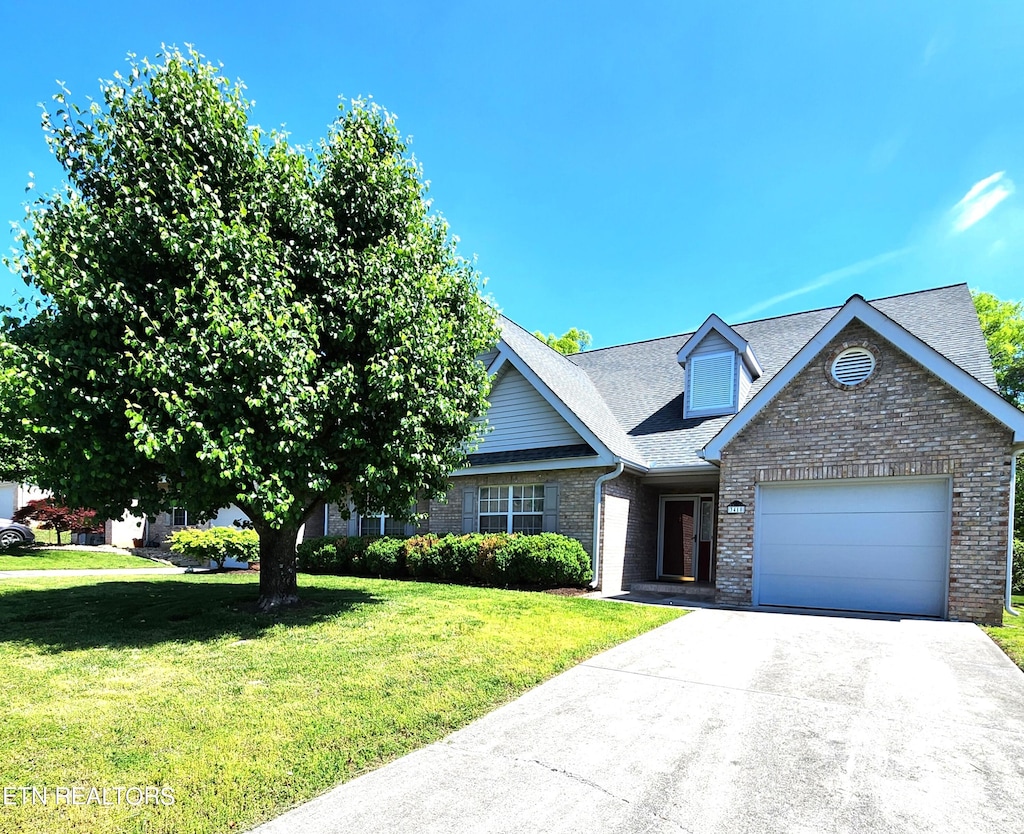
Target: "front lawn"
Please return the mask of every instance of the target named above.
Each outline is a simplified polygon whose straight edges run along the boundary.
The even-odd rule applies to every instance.
[[[49,802],[22,800],[0,807],[1,832],[223,832],[245,830],[341,782],[448,734],[549,677],[610,646],[675,618],[679,611],[544,594],[395,581],[299,576],[302,605],[274,619],[252,613],[257,577],[246,573],[197,576],[11,579],[0,581],[0,688],[4,701],[0,735],[0,786],[49,788]],[[169,789],[175,804],[118,804],[116,787]],[[107,788],[109,805],[54,803],[56,787]]]
[[[106,551],[46,549],[38,549],[30,547],[16,547],[0,552],[0,571],[21,570],[86,569],[165,567],[159,563],[127,553],[118,553]]]
[[[1024,595],[1012,595],[1012,601],[1014,609],[1021,612],[1021,616],[1016,617],[1004,612],[1003,617],[1003,625],[999,627],[983,627],[989,635],[1018,666],[1024,669]]]

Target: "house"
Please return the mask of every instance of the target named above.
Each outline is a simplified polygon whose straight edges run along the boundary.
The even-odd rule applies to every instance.
[[[1000,621],[1005,595],[1015,455],[1024,447],[1024,415],[1000,397],[968,287],[962,284],[870,301],[856,295],[841,306],[733,325],[712,314],[697,331],[563,357],[507,318],[497,350],[485,357],[492,379],[487,434],[463,470],[453,473],[448,500],[424,505],[420,531],[557,531],[580,539],[594,562],[596,583],[607,595],[642,587],[713,596],[719,603],[910,614],[986,623]],[[360,526],[328,508],[325,530],[350,534]]]
[[[33,486],[11,482],[0,482],[0,518],[10,519],[16,511],[27,505],[31,501],[46,497],[48,493]]]

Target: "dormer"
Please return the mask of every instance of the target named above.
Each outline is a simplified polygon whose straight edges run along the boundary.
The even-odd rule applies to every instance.
[[[677,354],[677,360],[685,369],[683,417],[688,418],[719,416],[736,413],[746,400],[751,383],[762,375],[762,370],[748,342],[716,315],[712,314],[684,345]]]

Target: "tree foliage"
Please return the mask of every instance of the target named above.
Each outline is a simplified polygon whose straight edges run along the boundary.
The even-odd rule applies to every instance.
[[[34,480],[70,501],[114,515],[135,501],[146,515],[185,505],[201,516],[235,502],[252,520],[261,542],[261,608],[295,601],[294,549],[297,530],[317,502],[353,499],[358,510],[407,514],[415,496],[443,493],[450,471],[460,465],[477,416],[485,409],[486,373],[475,358],[496,340],[493,310],[481,296],[479,275],[457,252],[445,222],[429,210],[424,181],[390,113],[369,102],[349,102],[315,149],[292,148],[283,135],[252,126],[242,84],[232,84],[197,52],[169,49],[155,62],[131,60],[129,74],[104,83],[102,101],[78,108],[63,89],[43,123],[51,149],[68,176],[65,191],[41,197],[32,207],[15,266],[44,299],[41,313],[10,328],[30,395],[24,405],[40,470]]]
[[[1020,408],[1024,408],[1024,302],[1002,301],[991,293],[974,291],[972,295],[981,326],[992,360],[997,382],[1001,395],[1008,401]]]
[[[41,529],[57,531],[57,544],[61,544],[60,537],[62,532],[81,533],[102,532],[103,527],[94,510],[81,508],[69,508],[58,503],[52,498],[49,497],[30,501],[13,514],[12,520],[24,524],[34,520]]]
[[[546,336],[540,331],[534,331],[535,336],[560,353],[566,355],[580,352],[587,349],[592,343],[592,337],[590,333],[584,330],[573,327],[560,336],[551,333]]]
[[[979,291],[972,291],[973,300],[992,361],[1000,394],[1009,402],[1019,408],[1024,408],[1024,302],[1002,301],[992,294]],[[1015,534],[1018,538],[1024,536],[1024,466],[1019,460],[1016,474],[1014,526]]]

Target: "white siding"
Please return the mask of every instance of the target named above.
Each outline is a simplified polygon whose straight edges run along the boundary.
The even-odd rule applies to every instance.
[[[480,453],[487,453],[580,444],[584,442],[580,436],[555,410],[531,384],[514,368],[506,365],[493,384],[486,420],[491,428],[476,451]]]
[[[750,373],[745,364],[742,361],[738,363],[740,367],[739,384],[739,396],[737,404],[737,408],[742,408],[748,399],[752,381]]]
[[[704,337],[695,349],[690,352],[690,357],[701,354],[708,353],[713,353],[725,351],[735,351],[734,346],[715,330],[710,330]]]
[[[489,367],[498,354],[498,349],[496,348],[489,351],[478,354],[477,358],[485,367]]]

